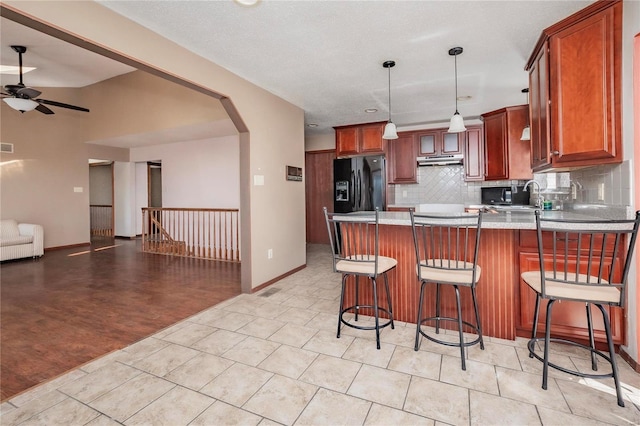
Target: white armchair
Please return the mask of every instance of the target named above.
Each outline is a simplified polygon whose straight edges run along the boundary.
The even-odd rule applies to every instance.
[[[43,241],[43,229],[41,225],[24,223],[19,223],[15,220],[11,219],[0,220],[0,261],[30,257],[40,257],[44,254]]]

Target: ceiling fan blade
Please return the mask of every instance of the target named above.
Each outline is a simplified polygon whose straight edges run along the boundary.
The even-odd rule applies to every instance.
[[[87,112],[90,112],[89,109],[81,107],[54,101],[43,99],[35,99],[35,101],[41,104],[43,104],[55,106],[70,109]]]
[[[52,110],[41,104],[39,104],[35,109],[40,112],[46,114],[51,115],[49,114],[54,114],[54,112]]]
[[[21,97],[26,97],[31,99],[36,97],[40,95],[42,93],[41,92],[35,89],[28,87],[23,87],[25,88],[18,89],[16,92],[17,95]]]

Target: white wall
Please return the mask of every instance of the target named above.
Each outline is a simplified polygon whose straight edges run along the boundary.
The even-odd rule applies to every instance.
[[[136,237],[134,213],[135,215],[135,164],[128,162],[114,162],[114,235],[120,237]]]
[[[147,162],[139,162],[135,164],[135,227],[137,235],[142,235],[142,208],[148,207],[148,183]]]
[[[239,141],[237,136],[230,136],[220,138],[132,148],[130,153],[132,161],[160,160],[162,164],[162,176],[163,186],[162,191],[163,207],[225,208],[239,208],[240,204],[239,163]]]

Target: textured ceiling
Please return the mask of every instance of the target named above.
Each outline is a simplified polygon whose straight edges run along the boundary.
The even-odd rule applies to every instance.
[[[231,1],[153,1],[99,1],[104,5],[304,109],[306,124],[315,123],[318,127],[305,129],[307,135],[332,133],[332,126],[386,120],[388,115],[388,74],[382,63],[390,58],[398,63],[391,71],[392,120],[401,128],[447,122],[455,109],[454,60],[447,52],[451,47],[462,46],[465,50],[458,58],[458,96],[471,98],[458,101],[459,112],[468,120],[495,109],[528,102],[521,89],[529,85],[524,67],[542,29],[587,6],[593,1],[323,1],[286,1],[262,0],[250,7]],[[0,27],[2,64],[17,62],[17,56],[8,46],[22,43],[30,48],[24,58],[25,65],[39,68],[25,76],[25,84],[37,87],[80,87],[132,70],[125,66],[2,19]],[[17,77],[2,75],[2,84],[15,84]],[[379,111],[370,115],[363,111],[373,107]]]
[[[304,109],[306,123],[318,123],[317,129],[306,129],[308,134],[332,132],[332,126],[388,119],[388,74],[382,63],[390,58],[398,63],[391,73],[392,119],[399,127],[447,121],[455,110],[454,59],[447,53],[451,47],[462,46],[464,51],[458,58],[458,94],[472,99],[458,102],[460,113],[468,118],[509,105],[527,103],[527,98],[520,90],[528,85],[528,75],[523,69],[542,29],[588,5],[593,1],[280,1],[263,0],[248,8],[233,1],[100,1],[103,5],[178,43]],[[379,112],[370,115],[363,111],[375,107]]]

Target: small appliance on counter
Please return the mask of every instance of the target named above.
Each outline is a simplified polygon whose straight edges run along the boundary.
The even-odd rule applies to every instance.
[[[530,193],[524,190],[524,186],[520,186],[512,185],[514,186],[502,187],[481,187],[481,203],[484,205],[529,205]]]

